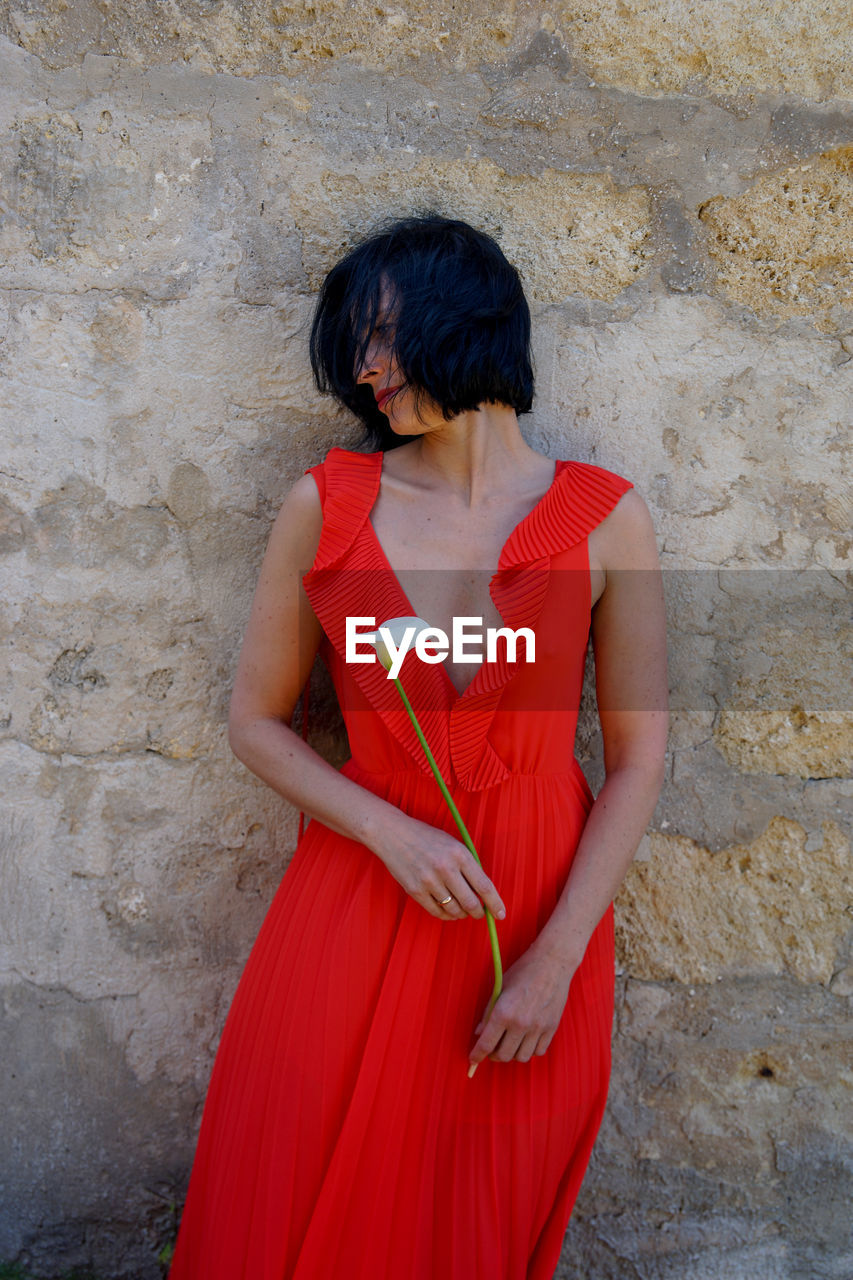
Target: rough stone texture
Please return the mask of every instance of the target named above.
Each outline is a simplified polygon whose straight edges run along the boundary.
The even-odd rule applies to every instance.
[[[853,39],[846,0],[830,0],[826,3],[791,5],[750,0],[723,0],[713,5],[661,0],[573,0],[552,6],[553,20],[578,56],[595,76],[647,93],[671,93],[695,87],[726,93],[772,89],[816,99],[850,95]]]
[[[536,447],[629,474],[653,509],[666,574],[673,714],[668,776],[650,831],[618,902],[620,984],[610,1108],[558,1272],[567,1280],[850,1280],[851,899],[850,487],[853,309],[850,293],[850,21],[840,3],[787,5],[453,3],[271,5],[262,3],[20,0],[0,8],[0,635],[9,661],[0,675],[0,974],[4,1050],[0,1254],[47,1278],[90,1265],[106,1280],[157,1280],[169,1250],[216,1042],[241,967],[295,842],[297,815],[232,760],[223,727],[236,654],[269,525],[289,484],[334,443],[355,444],[359,432],[312,389],[305,348],[314,287],[327,265],[372,219],[431,204],[492,229],[522,270],[533,301],[538,399],[523,427]],[[338,764],[346,754],[327,681],[312,687],[311,742]],[[578,753],[594,784],[603,771],[589,683]]]
[[[378,4],[371,0],[316,0],[310,4],[267,4],[260,0],[236,3],[201,0],[179,6],[141,6],[127,0],[103,6],[92,0],[79,0],[70,11],[65,5],[47,6],[25,0],[8,10],[8,29],[21,44],[55,67],[65,65],[90,50],[109,55],[121,55],[138,64],[154,61],[190,63],[205,70],[222,70],[241,75],[290,71],[348,56],[360,64],[392,71],[401,60],[470,64],[503,56],[516,28],[516,0],[425,7],[408,4]]]
[[[762,974],[790,974],[804,982],[828,985],[839,966],[839,954],[850,931],[850,907],[853,902],[853,864],[849,842],[835,823],[825,823],[822,842],[816,849],[802,826],[777,817],[755,841],[713,853],[685,837],[652,832],[632,867],[619,896],[617,957],[625,971],[641,979],[688,983]]]
[[[849,1003],[818,987],[779,977],[722,982],[693,987],[624,978],[619,985],[611,1098],[593,1163],[568,1233],[559,1280],[798,1280],[845,1280],[853,1268],[848,1207],[853,1186],[853,1163],[850,1158],[851,1021]]]
[[[853,715],[816,714],[807,713],[799,704],[786,711],[763,711],[753,708],[740,710],[723,708],[715,727],[715,741],[728,761],[746,772],[795,774],[805,778],[849,777],[853,771]]]
[[[559,39],[593,77],[651,95],[703,88],[722,93],[777,91],[818,99],[850,95],[853,46],[848,8],[843,0],[792,6],[749,0],[724,0],[713,6],[683,3],[679,0],[586,0],[544,6],[533,0],[452,0],[427,7],[415,0],[389,4],[363,0],[315,0],[310,4],[268,4],[260,0],[195,0],[179,5],[139,5],[130,0],[115,0],[107,6],[92,0],[75,0],[74,6],[19,0],[6,8],[6,34],[53,67],[67,66],[89,52],[124,57],[138,65],[176,62],[245,76],[260,73],[292,74],[342,58],[393,73],[402,64],[459,69],[499,61],[528,43],[538,30]]]
[[[569,175],[548,169],[535,177],[510,176],[487,158],[471,162],[455,161],[445,164],[423,160],[390,176],[378,166],[352,165],[326,169],[317,181],[297,179],[292,200],[293,213],[303,230],[303,262],[310,283],[318,287],[329,268],[349,248],[366,225],[419,208],[451,212],[469,220],[477,217],[485,230],[501,236],[503,248],[521,271],[531,299],[547,303],[561,302],[574,293],[610,302],[644,270],[650,236],[650,206],[646,189],[616,190],[609,176]]]
[[[853,264],[850,253],[850,232],[853,225],[853,146],[842,146],[815,157],[810,162],[761,179],[739,196],[713,198],[700,208],[699,215],[710,229],[709,252],[719,265],[718,281],[732,299],[745,303],[756,311],[786,316],[817,314],[823,327],[831,329],[836,310],[850,307],[853,296]],[[850,511],[838,513],[841,527],[850,527]]]

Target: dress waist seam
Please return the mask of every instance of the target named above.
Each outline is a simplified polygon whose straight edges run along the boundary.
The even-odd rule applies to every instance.
[[[420,768],[396,768],[385,770],[367,769],[356,761],[348,760],[343,767],[354,769],[365,776],[378,778],[407,776],[424,778],[433,781],[432,776]],[[517,779],[529,779],[540,781],[548,779],[573,778],[577,776],[577,772],[580,767],[578,762],[564,770],[548,771],[513,771],[504,783],[495,783],[496,787]]]

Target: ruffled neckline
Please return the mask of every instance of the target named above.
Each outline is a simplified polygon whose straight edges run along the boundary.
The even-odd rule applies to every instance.
[[[605,518],[614,505],[614,481],[621,482],[620,496],[630,483],[601,468],[578,462],[557,460],[551,485],[528,513],[516,525],[504,543],[495,572],[502,572],[556,553],[577,543]],[[347,553],[370,516],[379,494],[384,456],[383,452],[361,453],[336,447],[329,452],[324,464],[327,492],[322,533],[312,571],[330,568]],[[395,573],[374,533],[374,538],[387,568]]]
[[[314,565],[302,581],[331,642],[343,659],[341,611],[362,614],[366,605],[345,602],[343,586],[330,586],[331,571],[346,565],[353,575],[351,591],[361,573],[375,581],[370,599],[378,621],[415,612],[373,529],[370,516],[379,493],[384,455],[332,448],[323,465],[323,526]],[[551,557],[578,545],[609,513],[631,482],[590,464],[557,460],[552,484],[508,536],[490,580],[490,595],[504,626],[516,630],[526,626],[535,631],[549,585]],[[427,733],[442,768],[451,762],[461,784],[475,791],[502,781],[510,774],[485,738],[505,687],[526,665],[524,658],[511,665],[503,643],[494,662],[482,662],[464,691],[458,692],[444,669],[412,662],[405,679],[422,706],[431,706],[426,718],[433,723],[433,734]],[[429,770],[410,725],[400,717],[396,692],[377,664],[356,665],[351,672],[364,693],[425,770]],[[440,744],[435,737],[442,715],[447,727]],[[358,600],[368,598],[359,584]]]

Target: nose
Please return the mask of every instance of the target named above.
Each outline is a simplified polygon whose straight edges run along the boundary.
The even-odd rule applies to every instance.
[[[369,341],[362,359],[356,361],[356,383],[370,383],[373,379],[381,376],[384,371],[384,354],[382,346],[374,335]]]

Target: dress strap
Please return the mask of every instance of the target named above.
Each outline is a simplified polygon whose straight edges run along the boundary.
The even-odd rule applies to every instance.
[[[335,566],[348,552],[360,533],[378,496],[381,476],[381,452],[360,453],[336,447],[329,452],[324,462],[308,470],[317,484],[323,510],[322,530],[312,571],[321,571]]]
[[[531,564],[575,546],[590,534],[611,512],[625,492],[633,487],[632,482],[617,474],[595,465],[562,460],[557,463],[557,472],[553,486],[525,520],[518,525],[504,547],[499,564],[499,571],[526,564]]]

